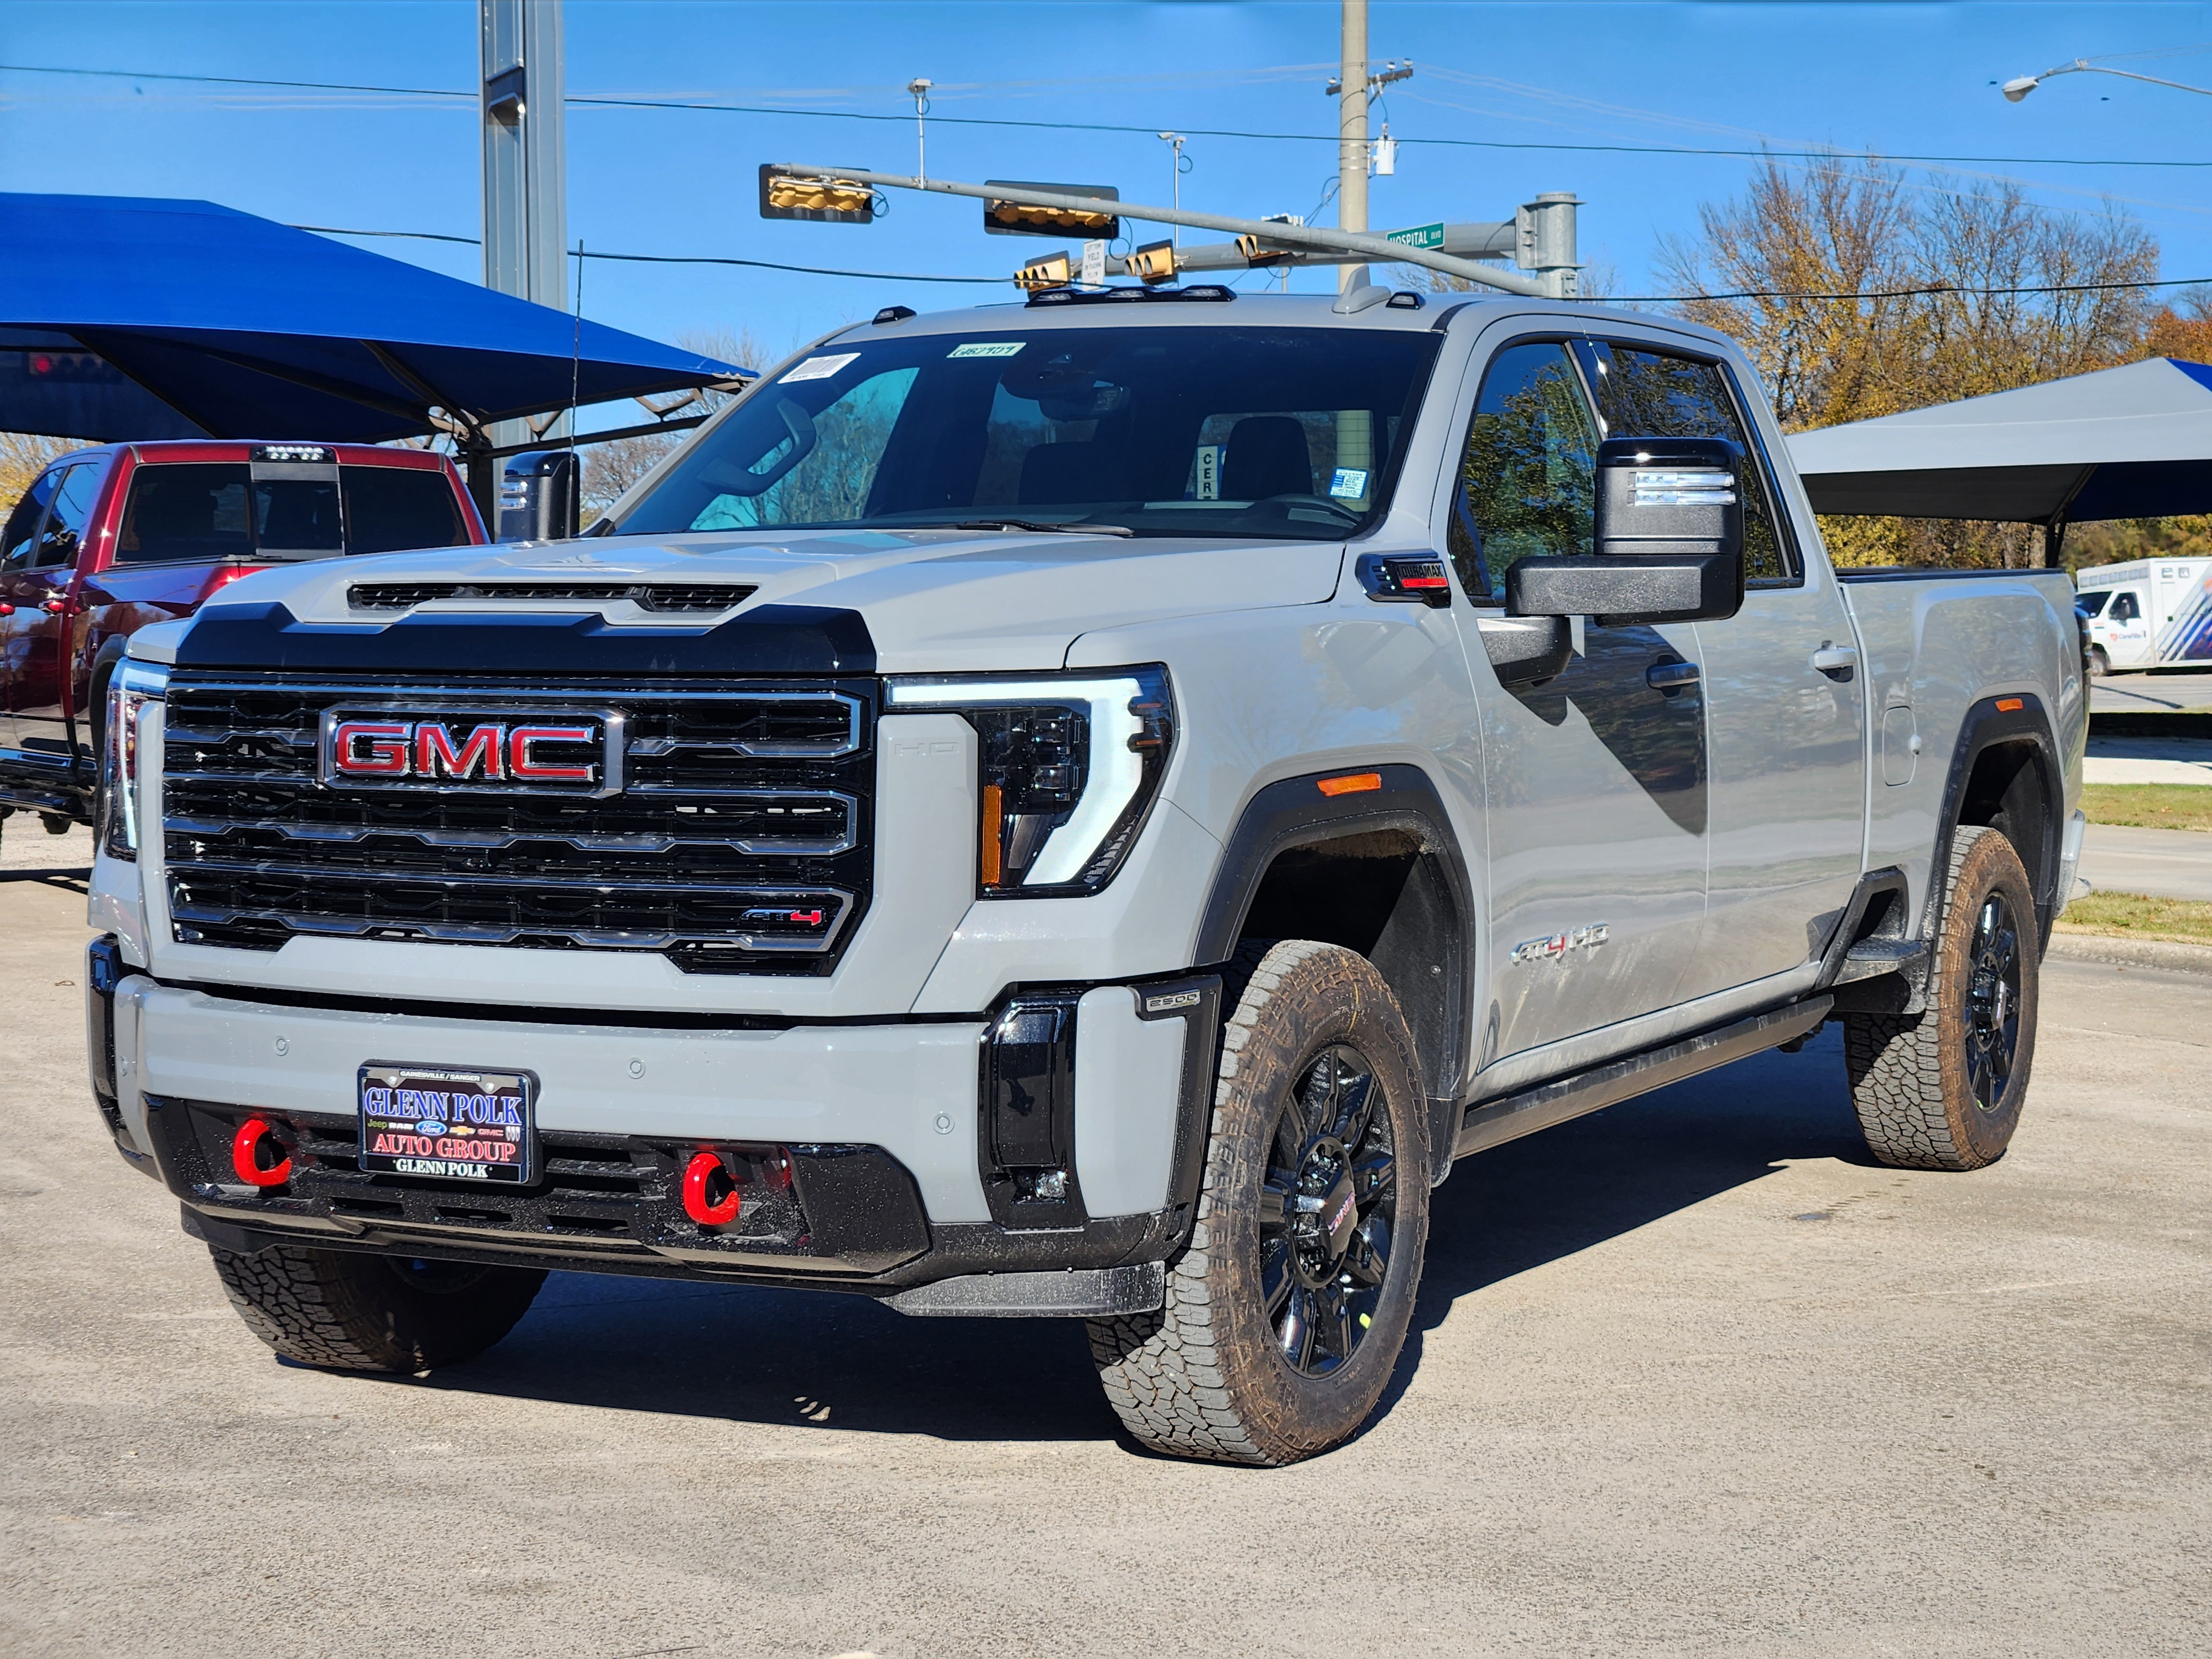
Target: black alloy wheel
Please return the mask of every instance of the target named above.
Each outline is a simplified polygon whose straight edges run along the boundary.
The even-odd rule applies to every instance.
[[[1373,1066],[1357,1048],[1340,1042],[1317,1054],[1285,1097],[1259,1207],[1259,1247],[1265,1311],[1288,1364],[1301,1375],[1323,1377],[1352,1358],[1371,1326],[1387,1273],[1395,1231],[1397,1193],[1395,1155]]]
[[[1976,918],[1969,953],[1971,978],[1967,992],[1965,1030],[1967,1077],[1976,1106],[1984,1112],[1995,1111],[2002,1099],[2012,1074],[2018,1043],[2021,987],[2021,954],[2018,928],[2008,903],[2001,891],[1987,894]]]

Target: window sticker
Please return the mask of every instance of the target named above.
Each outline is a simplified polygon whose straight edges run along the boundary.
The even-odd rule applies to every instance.
[[[1221,444],[1202,444],[1196,447],[1194,470],[1194,499],[1201,501],[1215,501],[1219,499]]]
[[[860,354],[851,353],[811,358],[800,363],[782,377],[782,383],[787,384],[830,378],[855,360]]]
[[[947,354],[948,359],[1011,357],[1024,349],[1024,342],[1001,342],[967,343],[959,345]]]
[[[1333,498],[1358,499],[1365,496],[1370,472],[1366,469],[1339,468],[1334,470],[1328,492]]]

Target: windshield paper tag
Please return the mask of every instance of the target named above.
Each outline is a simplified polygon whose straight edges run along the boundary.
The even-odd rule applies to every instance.
[[[830,378],[855,360],[860,356],[857,352],[807,359],[782,376],[782,383],[788,384]]]
[[[1334,498],[1354,499],[1364,497],[1370,471],[1361,469],[1339,468],[1334,470],[1328,494]]]
[[[1024,341],[962,343],[947,354],[948,359],[1011,357],[1024,349]]]
[[[1215,501],[1219,499],[1221,444],[1201,444],[1196,447],[1194,471],[1194,498],[1200,501]]]

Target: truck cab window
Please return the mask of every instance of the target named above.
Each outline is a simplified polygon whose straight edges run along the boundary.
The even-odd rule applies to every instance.
[[[1596,427],[1574,364],[1563,343],[1547,342],[1516,344],[1498,354],[1487,366],[1468,433],[1447,532],[1448,550],[1467,592],[1478,602],[1501,596],[1505,569],[1522,556],[1588,554],[1592,546]]]
[[[133,475],[114,557],[118,564],[250,556],[253,550],[252,526],[249,516],[250,467],[242,464],[190,463],[141,465]]]
[[[2108,620],[2118,623],[2137,620],[2142,616],[2136,595],[2130,592],[2122,592],[2112,602]]]
[[[1747,580],[1791,580],[1798,575],[1796,560],[1781,532],[1762,452],[1739,414],[1726,374],[1719,364],[1601,340],[1589,340],[1582,345],[1607,434],[1720,438],[1735,443],[1744,453],[1745,573]]]
[[[59,472],[50,472],[38,479],[13,509],[0,536],[0,568],[18,569],[29,568],[38,541],[40,524],[62,476]]]
[[[2100,614],[2110,597],[2109,592],[2090,592],[2080,594],[2076,601],[2076,608],[2085,617],[2094,619]]]
[[[75,565],[83,532],[89,518],[100,473],[98,466],[82,464],[70,467],[62,476],[40,535],[35,564],[41,568],[67,568]]]

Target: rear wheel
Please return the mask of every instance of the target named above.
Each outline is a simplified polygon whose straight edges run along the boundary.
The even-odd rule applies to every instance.
[[[335,1369],[413,1373],[471,1358],[507,1335],[526,1312],[546,1277],[544,1270],[417,1260],[284,1246],[247,1255],[210,1246],[210,1255],[231,1303],[252,1331],[279,1354],[304,1364]]]
[[[2016,1128],[2030,1079],[2039,994],[2039,934],[2032,888],[2016,853],[2004,834],[1990,827],[1963,826],[1953,836],[1945,908],[1923,1014],[1844,1014],[1846,1059],[1855,1103],[1870,1149],[1882,1162],[1899,1167],[1958,1170],[1981,1167],[2002,1156]]]
[[[1163,1310],[1091,1323],[1091,1350],[1109,1398],[1129,1432],[1152,1449],[1182,1456],[1261,1465],[1287,1464],[1334,1448],[1355,1434],[1378,1403],[1409,1328],[1429,1220],[1425,1107],[1412,1039],[1388,986],[1366,959],[1337,946],[1289,940],[1265,951],[1226,1026],[1206,1171],[1191,1243],[1170,1270]]]
[[[2091,678],[2099,678],[2108,677],[2112,672],[2112,665],[2108,655],[2102,647],[2092,647],[2088,654],[2088,672]]]

